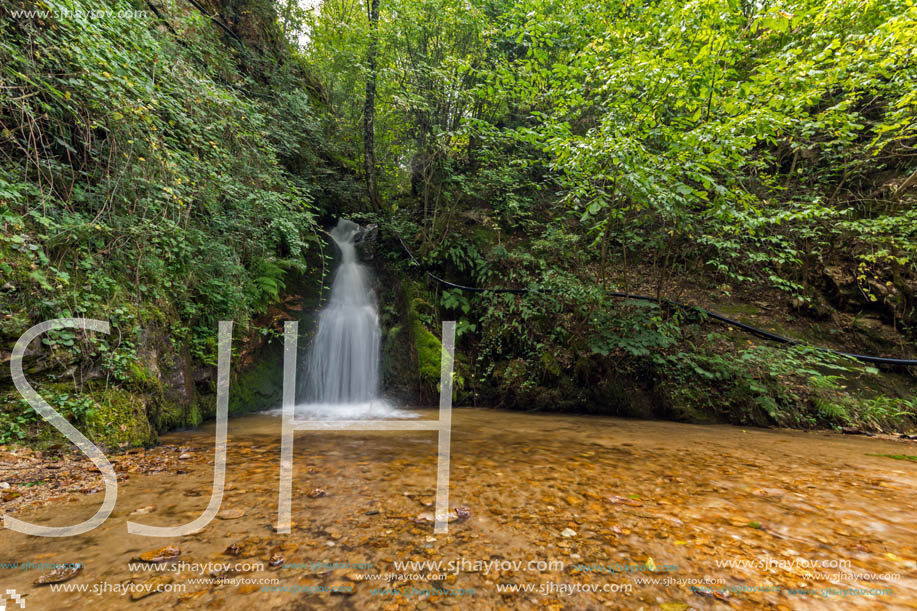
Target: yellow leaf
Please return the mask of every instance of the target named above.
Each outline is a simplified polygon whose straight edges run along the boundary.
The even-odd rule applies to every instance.
[[[650,571],[656,571],[656,566],[652,558],[650,557],[649,557],[646,562],[647,569],[648,567]]]

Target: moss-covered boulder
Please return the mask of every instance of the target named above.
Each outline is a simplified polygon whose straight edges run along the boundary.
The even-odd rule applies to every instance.
[[[149,416],[154,399],[149,395],[107,385],[102,380],[85,383],[78,392],[72,382],[48,382],[33,384],[34,389],[47,403],[95,444],[105,450],[112,451],[132,447],[153,445],[158,439],[157,431],[151,422]],[[38,447],[46,447],[70,443],[63,434],[49,424],[19,395],[18,391],[13,390],[0,395],[0,428],[2,432],[2,442],[25,443]]]
[[[282,342],[277,341],[259,352],[259,357],[248,367],[233,375],[230,385],[228,401],[228,410],[230,415],[237,415],[265,409],[271,407],[277,407],[281,405],[283,377],[283,357]]]
[[[436,313],[431,301],[419,283],[405,279],[402,284],[404,293],[403,298],[406,305],[406,321],[410,331],[412,353],[416,360],[416,368],[419,384],[421,401],[428,403],[434,401],[438,394],[441,374],[442,341],[426,327],[425,321],[436,321]],[[453,391],[458,393],[464,386],[464,378],[460,371],[465,361],[457,349],[454,354],[455,364],[453,371]]]

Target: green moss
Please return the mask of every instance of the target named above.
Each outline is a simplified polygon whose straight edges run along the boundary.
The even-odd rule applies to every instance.
[[[422,289],[418,283],[406,280],[402,283],[404,294],[404,301],[407,306],[407,317],[412,336],[413,351],[417,358],[417,368],[421,389],[422,399],[427,398],[433,395],[440,376],[440,360],[442,348],[440,340],[427,329],[421,320],[421,316],[429,317],[432,312],[432,306],[418,295]]]
[[[417,351],[419,372],[422,379],[435,385],[440,379],[442,345],[439,339],[424,327],[420,321],[415,319],[412,325],[414,336],[414,344]]]
[[[229,391],[228,411],[230,415],[236,415],[264,409],[268,407],[279,405],[282,391],[282,374],[283,368],[282,349],[271,351],[265,351],[254,365],[237,375],[232,381]]]
[[[138,361],[133,361],[128,365],[130,377],[141,384],[150,384],[154,382],[154,378],[150,372]]]
[[[128,390],[110,387],[106,388],[96,384],[85,386],[82,393],[77,394],[70,383],[42,384],[39,392],[56,409],[94,444],[110,450],[154,444],[158,438],[156,431],[148,419],[149,396],[133,394]],[[34,443],[38,447],[69,443],[66,437],[35,414],[35,421],[29,426]],[[76,412],[62,398],[72,398],[77,397],[90,399],[91,410]]]
[[[558,377],[561,373],[560,364],[552,353],[547,351],[542,353],[541,357],[542,367],[546,374],[551,377]]]
[[[193,402],[189,407],[187,411],[187,425],[191,427],[197,427],[203,422],[204,418],[202,413],[200,404],[197,402]]]
[[[103,406],[90,426],[90,432],[94,432],[106,447],[151,445],[157,441],[157,435],[147,417],[147,396],[135,395],[125,389],[110,388],[102,391],[99,403]]]
[[[163,400],[158,402],[158,409],[154,421],[154,425],[158,431],[163,432],[183,427],[185,423],[185,411],[183,407],[173,402]]]
[[[407,306],[407,319],[411,332],[412,352],[417,356],[417,368],[421,390],[421,400],[429,400],[437,391],[441,374],[442,343],[440,339],[425,326],[424,321],[435,319],[435,310],[428,300],[421,297],[422,286],[415,282],[405,280],[402,284],[404,302]],[[454,368],[453,387],[456,392],[464,388],[464,379],[460,372],[462,364],[466,362],[462,355],[456,350],[454,354],[456,364]]]

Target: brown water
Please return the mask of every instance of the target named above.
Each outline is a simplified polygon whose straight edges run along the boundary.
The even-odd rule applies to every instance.
[[[258,415],[229,421],[227,491],[219,517],[197,534],[171,539],[155,539],[127,534],[126,520],[167,527],[191,521],[207,507],[212,477],[213,426],[165,436],[156,459],[164,471],[144,475],[128,456],[121,456],[118,505],[109,520],[90,534],[51,540],[0,530],[1,562],[84,563],[83,572],[66,584],[87,585],[88,593],[58,592],[31,583],[46,570],[0,570],[0,588],[26,594],[26,609],[153,609],[166,608],[283,609],[516,608],[595,609],[917,609],[917,463],[867,454],[917,454],[917,444],[819,433],[760,430],[579,416],[538,415],[460,408],[453,413],[450,505],[467,507],[471,517],[450,524],[448,535],[433,535],[433,523],[415,521],[433,508],[437,444],[433,432],[300,432],[296,434],[292,534],[275,534],[280,436],[278,416]],[[462,570],[444,580],[359,581],[364,575],[431,572],[395,569],[395,561],[452,560],[468,561],[562,561],[563,570]],[[16,513],[18,518],[46,525],[68,525],[93,515],[103,495],[88,494]],[[179,547],[184,567],[152,574],[128,567],[134,557],[167,545]],[[263,563],[264,569],[224,574],[233,580],[278,580],[272,585],[242,582],[202,584],[188,580],[211,577],[189,565],[207,563]],[[891,588],[890,596],[788,594],[787,588]],[[658,571],[633,574],[589,572],[576,565],[654,565]],[[372,563],[373,569],[270,567],[271,560],[279,564],[325,562]],[[474,596],[372,593],[385,588],[474,590]],[[141,597],[112,589],[151,582],[184,589]],[[688,579],[722,579],[732,592],[692,593]],[[560,592],[562,588],[632,586],[630,592]],[[718,566],[717,562],[771,560],[771,568]],[[874,581],[835,575],[840,572],[900,575]],[[527,584],[542,592],[500,593],[498,585]],[[848,568],[803,568],[800,561],[849,564]],[[353,589],[349,593],[306,592],[315,587]],[[652,586],[635,582],[648,577],[661,580]]]

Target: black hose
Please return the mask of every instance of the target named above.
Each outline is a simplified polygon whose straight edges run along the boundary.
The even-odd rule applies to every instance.
[[[782,336],[735,320],[697,306],[684,304],[666,299],[658,299],[651,296],[612,291],[605,291],[609,297],[632,299],[667,304],[697,311],[716,320],[738,328],[751,334],[773,341],[790,345],[806,345],[803,342]],[[469,292],[481,293],[486,292],[520,294],[531,292],[554,293],[552,289],[526,289],[469,287],[447,281],[426,270],[424,265],[419,262],[400,237],[396,235],[401,245],[412,261],[423,269],[424,273],[432,279],[447,287]],[[819,351],[855,359],[859,361],[901,367],[912,367],[917,366],[917,359],[901,359],[857,354],[834,350],[822,347],[815,347]]]

